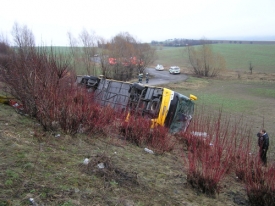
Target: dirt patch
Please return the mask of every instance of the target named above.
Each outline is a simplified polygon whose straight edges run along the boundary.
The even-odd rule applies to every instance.
[[[99,154],[94,157],[90,158],[90,160],[87,166],[86,167],[82,167],[82,171],[90,175],[95,175],[104,179],[105,181],[105,187],[107,183],[108,184],[117,184],[126,185],[129,187],[133,187],[139,185],[137,175],[137,173],[135,172],[124,171],[124,170],[118,167],[117,168],[111,159],[111,158],[107,156],[104,154]]]

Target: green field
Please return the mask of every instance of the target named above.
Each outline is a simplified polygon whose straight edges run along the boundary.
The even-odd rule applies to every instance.
[[[219,53],[225,58],[226,62],[226,67],[228,70],[241,71],[249,71],[249,65],[251,61],[253,67],[253,71],[257,72],[266,73],[271,73],[275,72],[275,44],[270,45],[264,44],[213,44],[212,47],[213,51]],[[175,65],[182,67],[188,67],[190,66],[186,47],[157,47],[156,50],[157,57],[152,66],[158,64],[162,64],[166,68]],[[70,54],[70,47],[53,47],[55,51],[65,54]],[[83,69],[79,69],[82,71],[79,73],[83,73]]]
[[[231,70],[240,71],[249,71],[249,63],[251,63],[253,67],[253,71],[260,72],[266,72],[268,73],[275,72],[275,45],[247,44],[212,44],[213,51],[222,55],[226,59],[227,69]],[[162,64],[167,67],[174,65],[179,65],[177,66],[185,67],[189,66],[188,55],[185,47],[164,47],[161,49],[157,49],[157,53],[158,57],[154,64]]]

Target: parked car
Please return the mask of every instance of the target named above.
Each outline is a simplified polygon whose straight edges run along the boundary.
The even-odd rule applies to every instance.
[[[164,69],[163,65],[158,64],[155,68],[157,71],[163,71]]]
[[[181,72],[179,67],[177,66],[171,66],[169,69],[169,73],[172,74],[180,74]]]

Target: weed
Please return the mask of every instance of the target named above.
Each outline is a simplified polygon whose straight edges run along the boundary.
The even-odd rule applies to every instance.
[[[7,171],[6,169],[6,173],[9,178],[14,179],[18,179],[19,177],[18,173],[17,173],[13,171],[8,169]]]
[[[7,186],[11,186],[13,184],[13,180],[11,179],[9,179],[5,181],[5,185]]]
[[[115,187],[119,184],[115,181],[110,181],[110,185],[114,187]]]
[[[64,202],[65,203],[58,205],[61,206],[74,206],[74,205],[71,201],[68,201]]]

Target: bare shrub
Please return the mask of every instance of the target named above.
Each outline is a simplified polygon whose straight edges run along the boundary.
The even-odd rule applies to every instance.
[[[134,143],[139,146],[143,145],[147,143],[150,137],[150,131],[151,123],[150,119],[147,119],[140,116],[136,116],[135,115],[128,117],[128,120],[123,123],[120,130],[122,135],[124,135],[126,139],[133,143]]]
[[[226,117],[222,118],[222,111],[216,114],[212,113],[208,113],[207,114],[203,107],[201,110],[196,112],[194,119],[186,132],[182,134],[182,138],[187,140],[188,149],[188,153],[185,158],[188,168],[187,180],[193,187],[204,193],[212,195],[220,192],[220,182],[227,172],[228,172],[231,165],[231,160],[234,155],[234,138],[236,138],[235,133],[230,133],[230,119]]]
[[[249,169],[251,164],[254,160],[253,159],[252,150],[252,146],[250,136],[245,137],[245,136],[240,135],[241,139],[235,149],[234,166],[236,176],[239,180],[244,181],[245,181],[246,173],[248,169]]]
[[[108,107],[103,107],[99,105],[95,104],[94,105],[90,113],[85,119],[84,125],[87,125],[87,128],[89,128],[89,132],[92,133],[109,134],[110,132],[111,131],[116,128],[113,124],[113,123],[119,115],[112,107],[106,106]],[[118,131],[114,131],[112,132],[116,132]]]
[[[224,57],[218,53],[213,52],[212,48],[211,47],[211,42],[204,39],[202,40],[201,41],[201,46],[197,47],[193,47],[187,46],[189,61],[194,73],[195,74],[199,76],[212,77],[217,76],[220,72],[226,68],[226,63]]]
[[[134,115],[127,118],[127,121],[123,122],[120,128],[121,135],[122,134],[125,138],[125,139],[139,146],[144,146],[146,145],[152,147],[156,153],[161,153],[165,152],[170,151],[173,149],[174,143],[172,140],[171,136],[169,133],[169,129],[161,126],[156,126],[152,128],[152,123],[150,119],[140,116],[139,115],[135,116]]]
[[[245,180],[246,178],[246,189],[248,198],[251,205],[260,206],[270,205],[274,205],[275,203],[275,170],[274,166],[264,167],[263,167],[258,155],[253,157],[254,161],[251,161],[250,166],[247,170]]]
[[[172,138],[172,135],[169,134],[169,128],[164,127],[160,126],[158,126],[151,129],[151,137],[147,143],[149,145],[158,153],[168,152],[172,150],[173,150],[175,142]]]
[[[46,107],[50,100],[51,102],[55,101],[54,95],[58,95],[58,91],[61,87],[60,86],[61,84],[65,85],[73,82],[68,82],[69,78],[67,78],[69,71],[69,60],[61,54],[56,54],[51,47],[50,51],[42,47],[39,48],[35,47],[33,34],[25,27],[20,28],[16,23],[13,31],[16,47],[9,52],[7,62],[5,65],[2,64],[0,72],[1,76],[1,81],[6,84],[11,94],[23,104],[25,112],[32,116],[36,117],[39,112],[37,106],[39,103],[43,103]],[[72,72],[70,74],[74,79]]]

